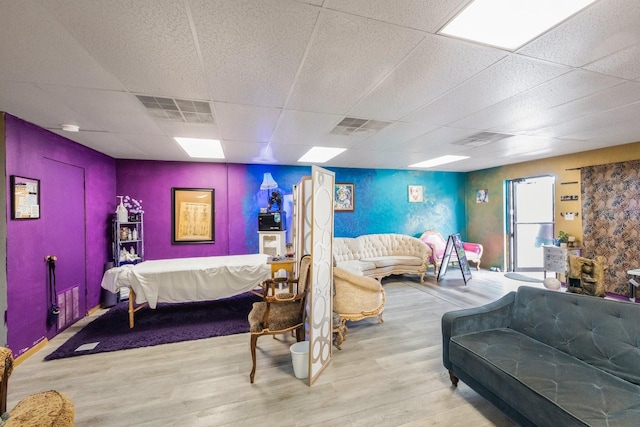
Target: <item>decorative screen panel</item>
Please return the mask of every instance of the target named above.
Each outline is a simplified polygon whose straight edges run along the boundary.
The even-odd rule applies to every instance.
[[[313,165],[312,174],[311,250],[312,257],[311,280],[309,331],[310,350],[309,383],[311,386],[331,360],[332,352],[332,292],[333,264],[332,260],[333,224],[333,195],[335,179],[335,173]]]

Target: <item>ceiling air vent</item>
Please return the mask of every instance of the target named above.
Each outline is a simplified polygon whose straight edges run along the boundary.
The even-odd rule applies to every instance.
[[[345,117],[336,127],[329,132],[331,134],[348,136],[356,134],[367,133],[371,134],[376,133],[390,124],[391,123],[382,121],[361,119],[357,118]]]
[[[499,141],[508,138],[512,137],[514,135],[486,132],[482,132],[470,136],[462,140],[451,143],[454,145],[461,145],[475,147],[481,146]]]
[[[179,122],[213,124],[214,120],[209,102],[192,100],[179,99],[140,95],[135,95],[138,99],[147,109],[152,116],[157,119]]]

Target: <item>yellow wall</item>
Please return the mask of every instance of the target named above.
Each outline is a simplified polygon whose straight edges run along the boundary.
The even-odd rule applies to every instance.
[[[515,164],[468,173],[466,179],[467,241],[483,243],[484,249],[482,264],[485,268],[492,266],[506,267],[507,241],[505,233],[506,227],[506,181],[515,179],[549,175],[556,177],[555,194],[555,232],[562,230],[575,237],[579,245],[582,241],[582,224],[581,199],[574,201],[560,201],[561,196],[570,195],[580,195],[580,167],[640,159],[640,142],[550,158]],[[476,203],[476,193],[477,189],[489,189],[489,203]],[[573,221],[565,220],[559,213],[577,212],[578,216]],[[575,181],[579,184],[561,184]]]

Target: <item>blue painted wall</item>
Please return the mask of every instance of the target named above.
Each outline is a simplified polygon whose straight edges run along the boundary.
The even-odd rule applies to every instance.
[[[446,235],[459,231],[464,238],[466,234],[466,216],[464,191],[465,185],[465,174],[461,173],[372,169],[326,168],[335,172],[336,182],[355,183],[354,211],[336,212],[334,234],[339,237],[353,237],[364,234],[379,233],[395,233],[406,234],[418,237],[427,229],[435,229]],[[242,205],[242,215],[246,221],[245,238],[248,252],[257,251],[258,247],[257,224],[257,215],[261,207],[266,207],[268,194],[265,190],[259,190],[265,171],[271,173],[284,195],[291,194],[293,185],[297,184],[301,178],[311,174],[311,167],[256,165],[246,165],[245,179],[242,186],[246,189]],[[423,187],[424,202],[409,203],[408,185],[418,185]],[[288,217],[289,228],[291,223]]]

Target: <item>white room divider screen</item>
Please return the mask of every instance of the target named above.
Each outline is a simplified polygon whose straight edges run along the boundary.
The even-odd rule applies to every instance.
[[[312,173],[311,246],[312,263],[311,270],[311,289],[309,305],[310,309],[309,328],[310,354],[309,367],[309,384],[311,386],[331,360],[332,352],[332,287],[333,271],[332,252],[334,215],[333,202],[333,195],[335,183],[335,173],[313,165]]]

